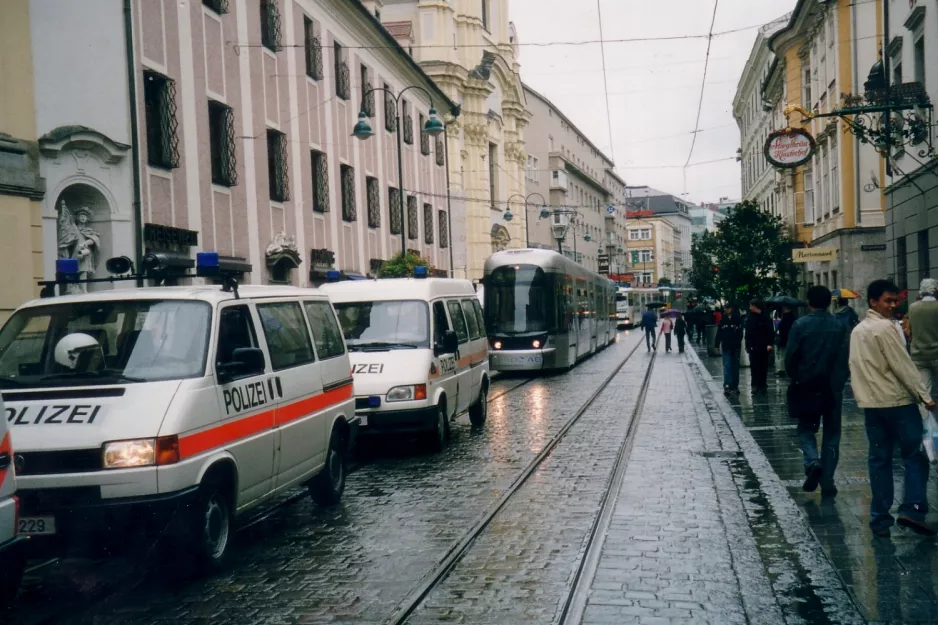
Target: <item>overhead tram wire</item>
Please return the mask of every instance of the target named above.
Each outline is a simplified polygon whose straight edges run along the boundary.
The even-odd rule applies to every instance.
[[[611,125],[611,113],[606,66],[603,38],[602,20],[601,13],[601,0],[597,0],[597,9],[602,67],[604,93],[607,118],[607,126],[609,137],[610,160],[615,161],[613,135]]]
[[[711,48],[713,36],[713,31],[719,3],[719,0],[714,0],[714,5],[707,43],[704,66],[697,112],[692,142],[685,165],[685,169],[689,166],[695,146],[700,120],[704,95]],[[684,191],[686,192],[686,173],[685,171]]]

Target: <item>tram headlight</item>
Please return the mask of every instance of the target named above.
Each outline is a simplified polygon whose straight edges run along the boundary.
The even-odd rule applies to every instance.
[[[532,347],[535,349],[539,349],[541,346],[541,341],[536,339],[532,341]]]
[[[502,347],[502,342],[497,340],[493,342],[493,348],[496,350],[500,350]]]

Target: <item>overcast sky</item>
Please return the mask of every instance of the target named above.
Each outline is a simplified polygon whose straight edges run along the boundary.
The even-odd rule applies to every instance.
[[[560,108],[608,156],[613,156],[619,173],[631,185],[649,185],[679,196],[685,191],[690,202],[716,201],[723,195],[737,200],[741,194],[739,165],[734,156],[741,139],[731,111],[738,80],[750,53],[758,28],[754,28],[713,38],[699,125],[700,129],[691,160],[691,164],[727,158],[731,160],[688,168],[684,170],[690,150],[697,112],[707,44],[706,36],[713,13],[714,0],[601,0],[603,40],[684,35],[705,35],[701,39],[605,43],[605,55],[612,122],[611,139],[607,121],[599,44],[535,46],[525,44],[600,39],[596,0],[510,0],[511,18],[517,28],[521,44],[521,78]],[[720,0],[713,31],[717,32],[764,24],[792,10],[797,0]]]

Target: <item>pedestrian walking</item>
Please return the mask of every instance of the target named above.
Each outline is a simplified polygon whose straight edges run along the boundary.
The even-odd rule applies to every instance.
[[[661,331],[665,337],[665,341],[666,353],[671,353],[671,337],[672,331],[674,327],[674,323],[672,319],[667,316],[663,318],[661,326]]]
[[[743,337],[743,327],[741,319],[733,304],[727,304],[725,308],[726,314],[722,315],[717,331],[716,346],[722,349],[723,369],[724,394],[739,393],[739,377],[740,355]]]
[[[761,299],[753,299],[750,303],[750,313],[746,321],[746,330],[745,337],[746,349],[750,359],[752,392],[757,393],[765,392],[767,388],[767,376],[770,356],[775,342],[774,329],[772,322],[764,312],[765,306]]]
[[[646,349],[649,351],[656,347],[656,339],[655,334],[657,326],[657,316],[654,311],[652,306],[648,306],[646,312],[642,314],[641,327],[645,330]]]
[[[777,343],[777,350],[775,356],[776,374],[783,377],[786,373],[786,353],[791,329],[796,321],[796,317],[792,308],[788,306],[782,306],[782,314],[778,324]]]
[[[688,325],[683,314],[679,314],[675,323],[675,331],[677,338],[679,353],[684,353],[685,345],[685,334],[687,333]]]
[[[931,394],[938,376],[938,298],[938,280],[927,278],[921,281],[920,288],[921,300],[915,302],[910,306],[908,318],[911,335],[911,357],[918,370],[926,391]]]
[[[697,333],[696,341],[699,345],[703,340],[709,314],[703,311],[696,311],[696,317],[695,322]]]
[[[870,308],[864,320],[854,328],[850,338],[849,365],[853,391],[858,405],[864,409],[866,431],[869,443],[869,478],[872,495],[870,528],[878,536],[887,537],[895,520],[889,512],[894,498],[894,487],[892,465],[893,447],[898,443],[905,467],[903,503],[899,507],[898,524],[923,535],[934,535],[936,531],[924,522],[928,511],[926,492],[929,463],[922,446],[923,425],[918,407],[921,403],[927,410],[934,410],[936,405],[922,383],[913,361],[903,347],[899,332],[894,322],[894,314],[899,303],[898,286],[887,280],[876,280],[868,286],[867,295]]]
[[[788,388],[788,404],[790,416],[798,420],[797,435],[803,454],[805,477],[803,491],[814,492],[820,483],[822,497],[835,497],[834,473],[838,463],[841,432],[842,396],[848,373],[849,332],[845,325],[828,311],[832,294],[825,286],[817,285],[809,288],[807,294],[809,313],[793,323],[787,336],[784,363],[791,382]],[[823,424],[823,431],[820,456],[818,452],[816,435]]]
[[[836,308],[834,314],[837,319],[843,323],[848,329],[850,332],[859,322],[859,318],[856,312],[849,304],[849,300],[844,298],[839,298],[836,303]]]

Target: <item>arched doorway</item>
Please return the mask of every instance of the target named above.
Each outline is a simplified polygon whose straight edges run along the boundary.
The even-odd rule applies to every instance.
[[[82,278],[102,277],[104,269],[104,261],[114,255],[109,202],[102,192],[90,184],[75,183],[66,187],[55,200],[55,210],[57,215],[56,230],[57,249],[56,258],[77,258]],[[69,287],[69,292],[85,292],[99,285],[74,285]]]

